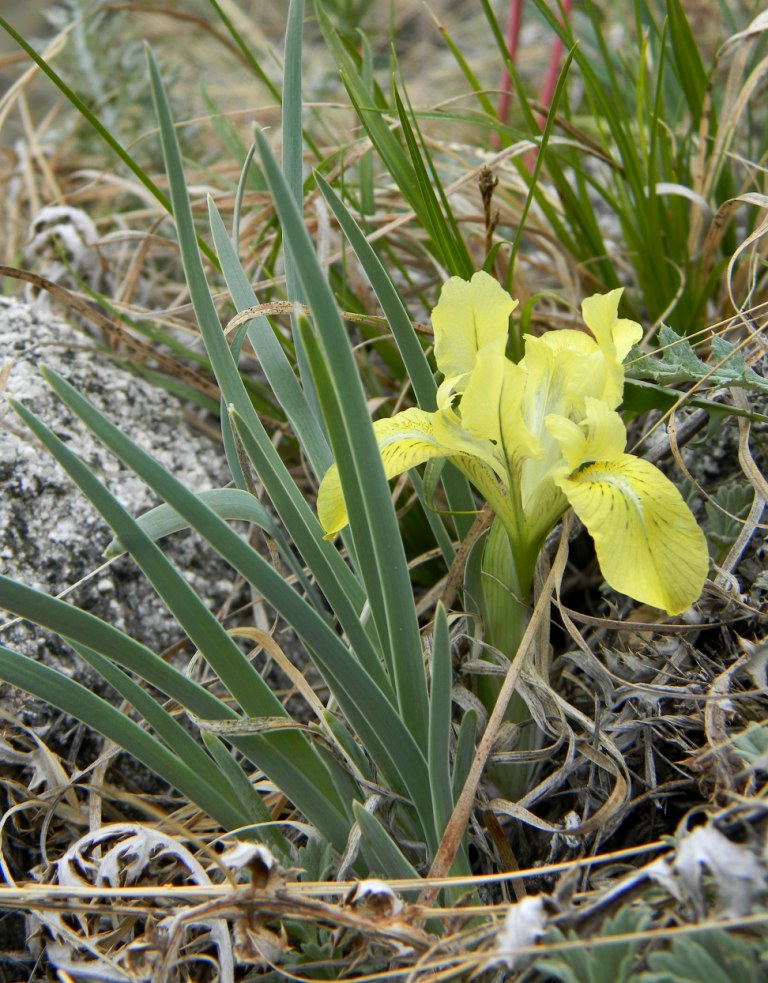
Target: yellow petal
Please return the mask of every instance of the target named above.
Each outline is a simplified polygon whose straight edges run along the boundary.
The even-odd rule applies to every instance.
[[[506,346],[509,328],[509,317],[517,304],[493,277],[482,271],[474,274],[469,282],[453,276],[443,286],[438,304],[431,313],[435,340],[435,356],[438,367],[444,376],[452,381],[452,388],[462,393],[468,377],[474,368],[478,350],[492,343],[501,357]]]
[[[547,384],[553,393],[560,393],[559,405],[550,396],[548,412],[558,412],[568,416],[573,409],[579,416],[584,414],[584,400],[589,396],[602,400],[614,408],[621,402],[624,382],[624,370],[622,365],[614,356],[612,347],[608,352],[586,333],[567,329],[549,331],[538,338],[527,338],[525,361],[531,364],[531,371],[540,374],[545,363],[545,352],[549,360],[549,380]]]
[[[510,364],[506,358],[498,353],[491,344],[478,351],[475,367],[469,378],[460,406],[462,426],[470,433],[496,442],[500,440],[501,427],[500,418],[500,407],[502,390],[504,386],[505,364]]]
[[[641,339],[643,332],[641,326],[635,321],[618,318],[618,307],[624,288],[619,288],[604,294],[598,294],[586,299],[582,303],[582,317],[603,350],[621,362],[627,355],[631,347]]]
[[[464,454],[470,454],[493,460],[492,449],[488,443],[475,440],[461,430],[458,419],[451,410],[431,414],[415,407],[388,418],[376,421],[373,425],[387,478],[392,478],[432,458],[449,457]],[[338,467],[334,464],[328,470],[320,483],[317,502],[318,517],[324,530],[326,539],[332,539],[348,524],[348,518],[343,498]]]
[[[465,425],[464,421],[451,409],[434,413],[433,428],[434,437],[445,450],[444,456],[459,455],[476,458],[495,471],[502,481],[506,480],[506,473],[501,454],[492,442],[491,438],[481,433],[473,433]]]
[[[318,518],[325,533],[324,538],[329,540],[334,538],[349,522],[341,489],[340,478],[337,465],[333,463],[322,478],[318,491],[317,506]]]
[[[558,443],[569,474],[586,463],[596,461],[609,461],[621,455],[626,447],[626,430],[621,417],[602,400],[587,397],[585,401],[585,418],[579,423],[561,416],[550,415],[545,418],[545,426]]]
[[[436,415],[416,408],[410,408],[391,417],[382,419],[374,422],[374,430],[384,466],[387,478],[391,478],[434,457],[446,456],[446,449],[434,437],[434,423]]]
[[[676,487],[651,463],[624,453],[612,461],[588,465],[571,478],[559,477],[555,480],[594,539],[598,560],[605,579],[614,589],[644,603],[663,609],[670,615],[682,613],[699,597],[706,577],[709,560],[704,535]]]

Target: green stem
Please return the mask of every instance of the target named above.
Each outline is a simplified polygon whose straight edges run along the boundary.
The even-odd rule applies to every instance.
[[[525,630],[530,612],[530,603],[535,561],[526,551],[514,545],[502,520],[498,516],[492,524],[485,547],[482,566],[482,598],[486,640],[511,660],[516,652]]]
[[[537,551],[527,544],[521,545],[513,541],[503,521],[497,516],[488,535],[482,560],[480,592],[485,641],[508,658],[513,659],[519,647],[531,613],[531,598]],[[505,797],[517,800],[528,785],[528,770],[518,767],[512,772],[506,767],[496,767],[491,770],[491,777]],[[489,675],[478,677],[477,692],[484,705],[491,711],[498,697],[502,682],[501,677]],[[522,725],[531,721],[528,707],[516,692],[511,698],[505,717],[510,723]],[[536,738],[534,729],[529,726],[523,730],[519,747],[525,748],[534,746]]]

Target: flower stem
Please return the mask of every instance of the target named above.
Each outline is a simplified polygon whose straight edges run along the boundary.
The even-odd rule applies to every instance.
[[[493,524],[487,538],[481,566],[481,609],[484,625],[484,641],[510,660],[514,658],[523,637],[531,612],[531,597],[536,558],[536,550],[514,545],[504,524],[497,518]],[[494,767],[490,775],[505,797],[517,798],[527,786],[528,776],[526,768],[516,768],[513,774],[508,768]],[[490,675],[478,677],[477,694],[489,711],[494,707],[501,685],[501,677]],[[530,722],[530,714],[524,700],[515,692],[509,703],[506,715],[507,722],[522,726]],[[536,739],[534,728],[523,727],[518,747],[522,749],[532,747]]]

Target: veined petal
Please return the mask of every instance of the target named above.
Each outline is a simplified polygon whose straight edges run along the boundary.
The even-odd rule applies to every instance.
[[[482,271],[474,274],[469,282],[453,276],[443,286],[438,303],[432,312],[432,320],[435,342],[435,357],[439,369],[447,379],[453,380],[453,388],[459,393],[463,392],[467,379],[474,368],[478,351],[491,343],[502,357],[508,340],[509,317],[517,304],[493,277]]]
[[[432,458],[449,457],[467,453],[485,457],[492,456],[489,447],[463,434],[453,411],[429,413],[417,408],[411,408],[391,417],[375,421],[373,425],[387,479],[392,478]],[[325,539],[333,539],[348,523],[337,465],[333,463],[324,476],[319,486],[317,504],[318,517],[325,531]],[[446,423],[452,419],[456,420],[455,426]]]
[[[679,614],[688,608],[700,595],[708,568],[708,555],[704,535],[676,487],[651,463],[627,454],[623,454],[610,461],[601,461],[587,466],[571,478],[555,477],[556,482],[594,539],[598,560],[605,579],[613,588],[644,603],[663,609],[670,615]]]
[[[435,440],[445,448],[444,456],[462,455],[476,458],[495,471],[503,482],[507,479],[500,453],[489,437],[471,432],[465,427],[463,420],[453,410],[443,410],[434,414],[433,431]]]
[[[435,420],[441,414],[427,412],[414,407],[398,413],[391,417],[375,421],[373,425],[387,478],[391,478],[434,457],[450,456],[451,450],[439,442],[435,435]]]
[[[640,340],[643,334],[642,327],[635,321],[618,318],[618,307],[624,288],[619,288],[604,294],[598,294],[586,299],[582,303],[582,317],[600,346],[606,353],[620,362],[625,358],[632,346]]]
[[[626,444],[626,429],[620,416],[603,401],[588,396],[585,400],[585,418],[578,423],[564,417],[551,414],[545,418],[545,426],[558,443],[569,474],[586,463],[596,461],[610,461],[623,454]]]
[[[477,352],[476,365],[469,379],[460,403],[460,409],[462,425],[470,434],[484,437],[495,442],[500,440],[501,427],[500,418],[500,404],[505,381],[506,365],[515,368],[503,355],[500,356],[493,345],[489,345]]]
[[[550,389],[561,394],[560,409],[556,409],[554,401],[550,400],[550,412],[570,413],[571,408],[579,415],[584,414],[584,402],[587,397],[592,397],[605,401],[612,409],[620,404],[623,395],[624,371],[622,364],[616,359],[611,350],[607,351],[586,333],[567,329],[549,331],[538,338],[527,337],[525,362],[540,365],[544,364],[544,352],[548,355],[550,367]]]

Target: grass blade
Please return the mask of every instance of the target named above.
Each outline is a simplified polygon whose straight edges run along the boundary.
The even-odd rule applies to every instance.
[[[0,678],[75,717],[125,750],[227,828],[239,828],[248,819],[241,810],[233,805],[228,796],[223,796],[218,788],[211,786],[173,752],[124,714],[85,687],[45,664],[40,663],[0,644]]]
[[[198,493],[200,500],[204,502],[222,519],[246,521],[255,524],[272,538],[276,538],[278,531],[273,519],[259,501],[251,494],[240,489],[211,489]],[[136,520],[144,532],[154,541],[189,527],[188,523],[165,503],[141,515]],[[104,551],[105,558],[116,557],[125,551],[119,540],[113,539]]]
[[[166,212],[171,213],[170,200],[159,188],[85,103],[35,50],[1,15],[0,25],[14,40],[54,84],[68,101],[73,105],[111,150],[126,166],[158,202]],[[200,239],[199,246],[215,264],[216,259],[210,247]]]
[[[424,211],[420,218],[431,235],[438,250],[438,257],[452,275],[469,278],[476,269],[459,230],[436,170],[430,157],[412,111],[413,124],[393,83],[393,97],[413,168],[418,179]]]
[[[241,810],[244,823],[249,818],[230,783],[215,762],[201,747],[184,727],[139,685],[118,667],[93,649],[76,643],[72,643],[77,653],[136,710],[140,716],[177,757],[193,770],[197,777],[228,800],[232,807]]]
[[[318,22],[327,44],[339,66],[341,77],[357,114],[373,145],[406,200],[417,215],[421,217],[425,214],[425,207],[420,195],[419,184],[411,162],[400,143],[383,118],[380,108],[373,108],[374,97],[341,39],[334,28],[322,2],[316,0],[315,6]]]
[[[375,680],[323,622],[323,631],[310,631],[301,618],[286,609],[280,612],[305,640],[314,660],[333,692],[350,724],[372,756],[390,779],[399,777],[399,783],[418,805],[420,815],[427,820],[425,827],[430,830],[431,807],[429,798],[428,777],[425,757],[387,695],[377,684]],[[246,445],[251,438],[246,429],[242,429],[241,434]],[[265,597],[270,597],[263,584],[258,584]]]
[[[349,636],[361,650],[372,647],[360,623],[360,613],[366,599],[365,592],[333,547],[323,541],[320,524],[276,452],[251,402],[226,341],[209,290],[197,247],[192,216],[179,149],[169,108],[157,68],[150,54],[149,67],[182,260],[193,305],[204,342],[225,404],[232,407],[243,420],[259,449],[261,461],[259,476],[291,539],[314,574]]]
[[[703,102],[707,87],[707,74],[689,22],[680,0],[667,0],[667,13],[670,39],[676,68],[676,75],[692,117],[692,130],[698,126]]]
[[[433,635],[429,721],[428,762],[431,789],[435,812],[436,835],[441,838],[450,817],[454,804],[451,791],[450,756],[451,713],[453,672],[451,656],[451,650],[446,611],[442,604],[438,603],[435,614]]]
[[[263,135],[257,135],[265,174],[283,227],[286,244],[293,255],[318,330],[331,391],[323,408],[334,417],[325,419],[336,461],[339,466],[359,567],[404,720],[421,747],[426,741],[427,697],[419,632],[405,556],[388,488],[350,343],[329,287],[321,271],[300,214]],[[302,335],[307,344],[308,333]]]
[[[159,549],[92,473],[41,421],[19,404],[13,404],[17,411],[101,513],[142,569],[174,615],[248,716],[287,716],[281,703],[228,634]],[[335,803],[335,794],[327,771],[316,753],[301,735],[282,732],[247,743],[248,753],[318,825],[338,845],[343,838],[341,831],[341,806]],[[68,384],[49,370],[44,374],[54,390],[115,453],[132,466],[126,458],[126,448],[133,448],[141,458],[142,470],[132,468],[156,490],[174,479],[148,455],[142,452]],[[197,506],[213,519],[251,555],[257,555],[217,515],[187,491]],[[320,815],[311,813],[320,804]],[[293,776],[299,778],[298,786],[293,785]]]
[[[436,387],[433,373],[400,295],[377,255],[341,199],[321,174],[316,171],[314,175],[318,187],[337,220],[370,282],[385,317],[391,329],[419,406],[426,411],[433,411],[436,407],[435,399]]]
[[[293,432],[299,440],[308,457],[313,470],[320,478],[332,461],[327,441],[312,411],[283,350],[266,318],[262,316],[248,322],[247,335],[271,388],[284,412]],[[227,234],[222,219],[213,201],[209,197],[209,216],[214,243],[233,302],[239,312],[255,306],[259,303]]]
[[[110,525],[145,574],[193,643],[202,653],[229,691],[238,701],[247,715],[285,715],[282,705],[230,636],[148,535],[81,460],[44,424],[22,404],[11,401],[14,409]],[[54,389],[73,411],[77,413],[96,435],[104,432],[99,413],[60,378],[48,370],[42,372]],[[152,460],[152,470],[162,471],[161,466]]]

